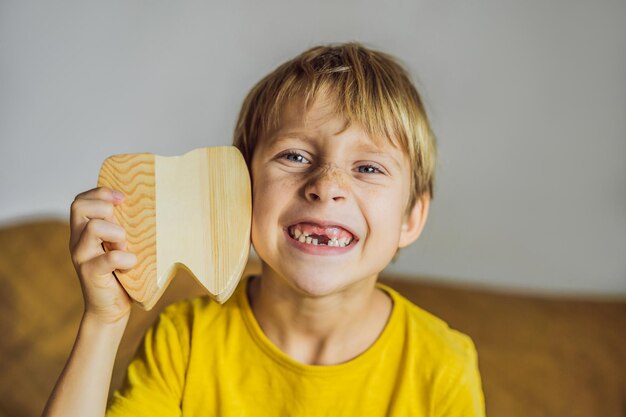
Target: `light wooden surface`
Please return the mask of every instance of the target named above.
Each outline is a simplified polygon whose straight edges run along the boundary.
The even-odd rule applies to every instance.
[[[195,149],[181,156],[165,157],[147,153],[115,155],[104,161],[97,184],[122,191],[126,196],[124,203],[116,207],[115,218],[127,232],[128,250],[137,255],[138,263],[133,269],[115,272],[116,276],[131,297],[147,310],[151,309],[161,296],[178,269],[185,269],[219,302],[223,302],[232,294],[247,262],[250,246],[251,190],[248,170],[240,152],[232,146]]]

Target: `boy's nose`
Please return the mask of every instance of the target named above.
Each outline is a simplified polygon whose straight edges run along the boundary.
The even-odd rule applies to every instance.
[[[334,166],[328,165],[323,165],[314,174],[305,187],[305,195],[308,201],[328,201],[332,200],[338,202],[344,201],[347,195],[348,183],[344,172],[340,169]]]

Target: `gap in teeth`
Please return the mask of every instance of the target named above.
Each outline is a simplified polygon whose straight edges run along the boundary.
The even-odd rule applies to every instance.
[[[288,229],[290,236],[302,243],[320,246],[344,247],[350,244],[352,240],[351,238],[343,238],[339,239],[335,238],[328,239],[327,244],[321,243],[319,239],[311,237],[310,233],[301,231],[298,227],[292,227]]]

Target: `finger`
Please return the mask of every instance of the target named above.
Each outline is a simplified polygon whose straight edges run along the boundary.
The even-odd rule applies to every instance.
[[[70,222],[71,231],[70,242],[70,249],[74,246],[82,233],[85,226],[92,219],[102,219],[118,225],[118,223],[114,216],[114,206],[111,202],[103,200],[98,200],[78,199],[73,202],[71,207]]]
[[[97,199],[110,201],[117,200],[123,200],[124,196],[122,192],[111,188],[102,186],[103,187],[97,187],[78,194],[74,199]]]
[[[105,251],[120,250],[127,250],[128,246],[128,242],[126,241],[122,241],[124,242],[103,242],[105,249]]]
[[[77,264],[84,262],[105,252],[102,246],[102,242],[113,242],[121,243],[125,241],[126,235],[125,230],[120,226],[101,219],[90,219],[87,223],[75,246],[72,251],[73,259]]]
[[[81,221],[81,216],[76,215],[76,207],[80,208],[86,205],[86,202],[94,200],[99,201],[106,201],[115,204],[120,204],[124,199],[124,195],[120,191],[105,187],[98,187],[81,193],[76,196],[71,206],[70,218],[71,224],[74,224]],[[85,213],[78,213],[89,218],[91,217]]]
[[[99,278],[108,277],[110,273],[116,270],[127,270],[133,267],[137,262],[136,256],[132,253],[120,251],[110,251],[92,259],[80,265],[80,271],[83,278],[92,277]]]

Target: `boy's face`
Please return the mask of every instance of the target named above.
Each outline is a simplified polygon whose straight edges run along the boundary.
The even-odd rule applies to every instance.
[[[296,101],[284,107],[279,128],[263,138],[257,146],[251,164],[253,187],[252,241],[257,253],[275,275],[300,292],[314,296],[328,295],[375,277],[392,259],[398,248],[412,243],[419,235],[427,214],[428,200],[420,200],[413,211],[407,217],[406,210],[410,189],[410,171],[408,159],[404,153],[386,140],[378,140],[378,145],[357,125],[346,126],[345,121],[335,113],[332,103],[321,95],[306,114],[302,114],[300,103]]]

